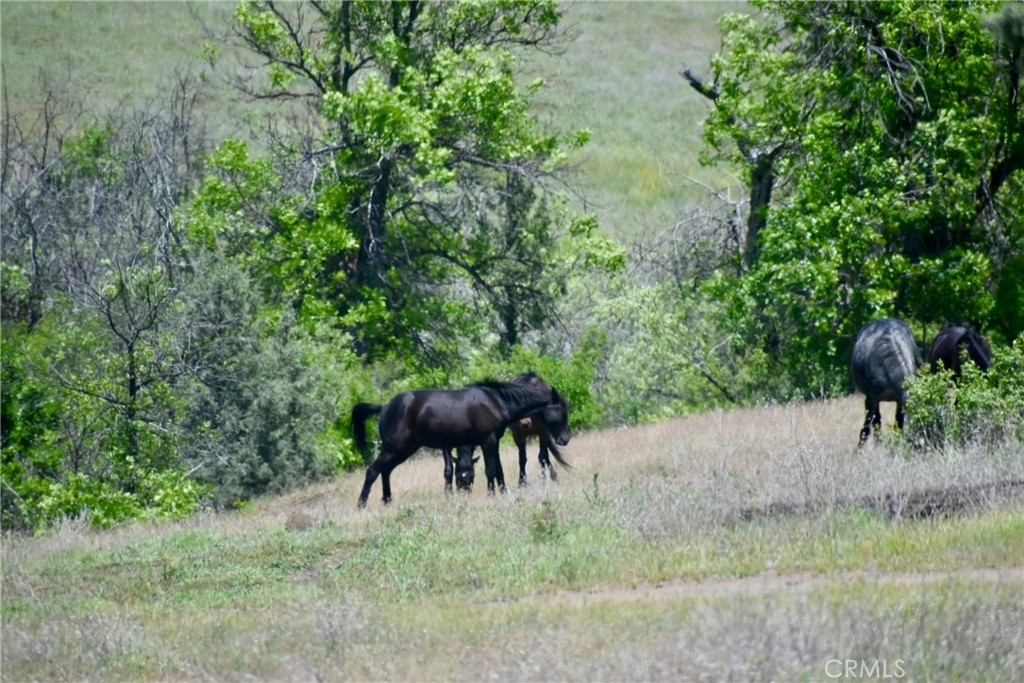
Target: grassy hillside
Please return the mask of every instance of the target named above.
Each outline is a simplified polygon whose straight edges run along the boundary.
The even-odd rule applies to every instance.
[[[535,57],[526,67],[530,77],[543,76],[550,86],[541,93],[537,113],[545,124],[564,129],[584,127],[593,131],[592,142],[574,161],[580,168],[579,182],[607,230],[625,238],[645,226],[663,227],[675,221],[685,204],[704,195],[686,176],[728,182],[720,173],[699,168],[700,123],[706,103],[690,90],[678,73],[685,64],[702,71],[719,44],[715,20],[724,11],[744,6],[739,3],[701,2],[578,2],[569,4],[566,25],[576,37],[564,55]],[[197,18],[213,26],[223,26],[235,3],[228,2],[4,2],[0,11],[2,62],[11,111],[35,113],[42,104],[44,73],[55,86],[73,88],[96,112],[123,106],[136,106],[158,95],[178,71],[205,69],[198,57],[206,40]],[[234,92],[224,86],[203,106],[219,135],[236,134],[250,104],[240,101]],[[238,65],[238,55],[221,49],[222,57],[212,78],[228,75]]]
[[[162,102],[160,94],[173,84],[179,74],[207,72],[216,83],[218,74],[211,72],[200,58],[206,38],[202,25],[221,26],[230,16],[234,3],[221,1],[201,2],[62,2],[4,2],[0,8],[0,54],[7,105],[14,114],[35,119],[43,104],[48,87],[81,99],[89,113],[141,107]],[[243,117],[253,106],[243,101],[228,87],[216,87],[202,104],[203,114],[210,119],[210,132],[218,137],[241,134]],[[238,55],[227,53],[219,66],[227,72],[238,65]]]
[[[1005,451],[896,454],[882,444],[855,451],[860,402],[849,400],[716,413],[639,428],[579,435],[566,450],[573,467],[553,483],[538,481],[534,446],[528,463],[534,486],[496,497],[442,493],[442,466],[436,454],[417,457],[394,472],[394,505],[381,506],[379,484],[364,512],[355,508],[361,472],[224,515],[204,515],[183,523],[91,533],[72,523],[51,537],[3,541],[3,679],[146,680],[480,680],[825,679],[834,660],[899,667],[907,680],[1020,680],[1024,671],[1024,461]],[[506,449],[502,461],[513,470],[514,454]]]
[[[565,56],[537,61],[535,68],[551,87],[542,92],[540,116],[564,128],[586,127],[593,131],[592,142],[580,155],[580,179],[606,227],[613,235],[627,237],[646,227],[664,227],[676,221],[686,203],[703,198],[706,193],[687,178],[713,183],[730,182],[720,171],[701,168],[698,161],[702,120],[708,103],[691,90],[679,74],[685,64],[703,72],[720,43],[715,21],[722,13],[744,8],[742,3],[702,2],[577,2],[570,5],[568,24],[576,37]]]

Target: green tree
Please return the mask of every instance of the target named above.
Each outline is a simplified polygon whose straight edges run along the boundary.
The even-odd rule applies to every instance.
[[[529,112],[530,96],[541,83],[522,87],[517,80],[518,52],[557,49],[561,11],[551,0],[508,1],[487,3],[363,2],[345,1],[301,4],[245,1],[236,9],[235,38],[267,65],[259,80],[242,86],[252,95],[307,106],[312,116],[306,136],[293,132],[275,137],[279,178],[285,165],[299,171],[300,182],[286,181],[290,198],[273,202],[271,210],[240,230],[259,230],[264,240],[281,243],[285,251],[306,256],[321,314],[333,309],[356,335],[360,349],[379,357],[403,348],[437,360],[452,356],[454,338],[480,339],[496,327],[506,348],[520,340],[524,331],[551,320],[569,268],[562,267],[570,233],[584,224],[545,195],[567,147],[585,142],[585,135],[562,136],[543,132]],[[478,302],[486,302],[487,316],[481,316]]]
[[[3,458],[4,489],[19,502],[17,517],[5,507],[6,522],[30,528],[89,508],[96,523],[108,523],[161,505],[153,492],[161,490],[160,500],[181,500],[168,489],[187,490],[193,504],[200,492],[185,480],[174,423],[182,406],[172,387],[184,371],[170,330],[176,298],[187,268],[178,249],[182,238],[173,217],[178,200],[189,193],[201,160],[202,142],[191,129],[190,116],[196,95],[187,78],[179,80],[166,109],[146,108],[87,121],[75,117],[73,100],[52,95],[38,120],[27,123],[4,110],[3,221],[4,333],[5,419]]]
[[[751,218],[746,232],[743,275],[719,282],[748,338],[771,355],[805,392],[846,386],[845,366],[854,334],[865,321],[886,314],[897,314],[930,326],[961,318],[985,327],[992,323],[996,292],[1006,264],[1019,257],[1024,241],[1024,128],[1019,95],[1020,43],[996,38],[983,19],[998,11],[998,26],[1010,25],[1020,9],[991,2],[946,3],[936,2],[754,2],[762,11],[757,17],[730,13],[721,20],[724,50],[713,58],[710,84],[690,75],[691,84],[714,101],[706,124],[707,162],[730,162],[744,168],[751,186]],[[757,165],[769,159],[770,172]]]

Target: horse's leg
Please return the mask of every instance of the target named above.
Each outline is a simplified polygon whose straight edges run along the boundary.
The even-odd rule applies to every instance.
[[[392,499],[390,483],[390,474],[396,467],[404,462],[419,449],[418,445],[399,450],[380,468],[380,473],[383,492],[383,503],[386,504],[390,503]]]
[[[442,449],[444,463],[445,493],[452,493],[452,485],[454,470],[451,453],[451,449]]]
[[[485,472],[487,479],[487,487],[489,495],[495,493],[495,485],[497,477],[495,466],[495,458],[490,447],[485,443],[482,448],[485,466]]]
[[[539,458],[542,469],[552,481],[557,481],[557,473],[550,460],[549,453],[550,440],[545,436],[539,436],[540,448]]]
[[[389,505],[392,499],[390,483],[390,473],[393,468],[383,469],[381,473],[382,495],[382,503],[385,505]]]
[[[363,487],[359,497],[358,504],[358,508],[364,508],[367,502],[368,497],[373,484],[377,477],[381,474],[382,468],[382,463],[390,460],[390,454],[386,452],[382,452],[367,468]]]
[[[871,433],[872,425],[880,421],[879,402],[868,397],[865,397],[865,411],[866,415],[864,424],[860,433],[858,447],[860,447],[864,445]]]
[[[896,412],[895,416],[898,429],[902,431],[904,426],[904,421],[905,417],[904,412],[904,408],[905,400],[901,398],[897,400]]]
[[[363,488],[360,495],[358,504],[360,508],[365,507],[373,483],[379,475],[382,485],[383,501],[386,505],[391,499],[390,474],[392,470],[410,457],[419,448],[417,447],[395,452],[384,451],[368,466]]]
[[[526,435],[517,431],[513,431],[513,437],[518,449],[519,455],[519,465],[520,469],[519,478],[519,485],[521,488],[527,485],[526,469],[527,461],[526,443],[527,439]]]
[[[485,457],[485,468],[487,472],[489,493],[493,493],[496,482],[499,491],[503,493],[507,491],[500,459],[499,450],[499,437],[496,435],[490,435],[482,445]]]

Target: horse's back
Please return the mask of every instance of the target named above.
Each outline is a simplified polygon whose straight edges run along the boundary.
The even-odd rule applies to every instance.
[[[923,358],[910,330],[903,322],[892,318],[884,318],[868,324],[858,333],[851,360],[851,371],[856,387],[868,397],[878,400],[901,400],[904,381],[914,375]]]
[[[933,371],[939,370],[940,366],[944,369],[951,370],[959,376],[961,369],[961,349],[965,349],[970,360],[983,370],[987,370],[991,364],[991,350],[984,338],[979,333],[972,329],[961,325],[948,325],[939,332],[933,341],[929,351],[929,361]]]
[[[380,433],[399,447],[453,448],[465,445],[476,445],[495,431],[500,424],[502,416],[491,395],[475,386],[460,390],[430,389],[404,392],[395,396],[383,410],[380,420]]]

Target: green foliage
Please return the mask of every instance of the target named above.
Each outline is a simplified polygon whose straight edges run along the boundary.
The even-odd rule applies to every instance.
[[[297,189],[285,200],[256,197],[262,215],[247,217],[241,233],[256,235],[257,247],[249,251],[253,265],[272,268],[265,281],[307,309],[312,298],[321,316],[333,309],[369,360],[415,352],[419,362],[442,366],[459,358],[459,343],[477,345],[497,327],[506,350],[521,342],[521,335],[556,318],[556,303],[573,268],[613,259],[594,232],[542,188],[563,164],[567,153],[585,142],[585,133],[563,135],[543,130],[529,110],[540,83],[521,86],[519,51],[556,44],[561,10],[548,0],[470,5],[360,2],[318,6],[300,20],[293,7],[250,1],[239,4],[234,17],[246,48],[261,55],[271,66],[264,92],[279,97],[308,97],[315,102],[323,133],[315,151],[298,158],[277,157],[277,174]],[[295,24],[307,20],[318,30],[295,33]],[[208,184],[211,196],[233,186],[221,182]]]
[[[164,389],[153,388],[145,397],[133,403],[135,421],[128,418],[114,398],[121,385],[111,379],[101,334],[80,315],[75,337],[63,337],[54,327],[57,315],[51,314],[30,334],[13,325],[4,325],[2,468],[4,529],[40,530],[65,518],[84,516],[95,526],[108,527],[124,520],[191,515],[209,494],[209,490],[181,471],[174,447],[177,443],[154,420],[167,418],[174,404]]]
[[[1009,261],[1002,269],[995,300],[994,316],[996,329],[1002,333],[1004,339],[1014,339],[1024,333],[1024,255]]]
[[[40,530],[66,519],[85,517],[93,527],[108,528],[129,520],[151,520],[161,518],[184,518],[194,513],[210,493],[209,487],[203,486],[181,472],[144,470],[139,472],[138,483],[134,491],[129,492],[119,485],[89,475],[74,473],[59,481],[41,478],[21,483],[23,495],[20,500],[27,508],[25,517],[32,521],[31,527]]]
[[[321,321],[335,313],[335,298],[346,284],[346,272],[337,269],[337,263],[353,253],[357,245],[348,227],[346,216],[347,198],[342,187],[327,188],[309,207],[301,194],[281,193],[283,169],[279,168],[273,157],[255,157],[246,142],[227,139],[208,159],[209,171],[195,198],[183,212],[183,219],[188,228],[195,248],[229,257],[242,264],[269,304],[293,306],[305,322]]]
[[[994,348],[993,366],[984,373],[968,359],[964,360],[962,376],[957,380],[950,371],[922,372],[908,382],[907,423],[906,437],[913,443],[922,442],[932,447],[961,446],[969,443],[1020,450],[1024,443],[1024,337],[1018,337],[1011,346]]]
[[[300,325],[291,309],[266,308],[239,264],[213,256],[201,261],[206,277],[194,284],[182,316],[196,324],[190,343],[195,364],[194,379],[184,394],[187,410],[184,420],[188,432],[195,435],[196,477],[217,487],[216,496],[221,503],[230,504],[266,493],[279,492],[328,476],[339,468],[362,462],[337,419],[350,405],[351,397],[363,391],[364,376],[355,360],[350,338],[324,325]]]
[[[716,299],[712,287],[708,291],[684,289],[666,281],[657,285],[621,290],[601,314],[613,321],[612,325],[629,334],[629,343],[621,343],[612,348],[607,364],[603,400],[616,421],[637,423],[661,419],[710,407],[752,403],[771,397],[790,397],[794,390],[778,373],[771,373],[764,353],[743,343],[742,337],[728,327],[729,310]]]
[[[0,474],[3,490],[0,496],[3,528],[31,528],[37,522],[34,507],[37,496],[35,479],[59,476],[62,466],[59,430],[61,414],[60,395],[50,384],[37,378],[33,371],[30,345],[38,344],[38,339],[24,331],[22,324],[5,323],[2,328],[3,352],[0,364],[2,368],[0,410]]]
[[[931,324],[966,319],[983,328],[998,324],[996,290],[1004,268],[1024,246],[1020,193],[1024,176],[1023,118],[1011,95],[1014,77],[980,18],[993,4],[901,2],[809,5],[801,2],[758,2],[759,17],[735,14],[722,17],[723,51],[712,61],[718,98],[705,126],[706,161],[739,164],[750,183],[767,160],[773,192],[760,232],[751,236],[758,248],[740,277],[722,279],[720,291],[731,302],[738,333],[771,356],[772,372],[784,372],[803,394],[844,389],[843,371],[856,330],[871,319],[894,314]],[[1007,273],[1007,290],[1013,291],[1012,274]]]

